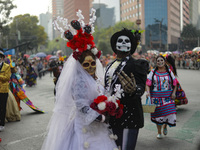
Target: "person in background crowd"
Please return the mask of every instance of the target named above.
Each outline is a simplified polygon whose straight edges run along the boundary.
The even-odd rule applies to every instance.
[[[27,72],[26,75],[25,82],[26,80],[26,85],[29,85],[27,86],[32,87],[34,85],[36,85],[37,74],[36,73],[34,69],[35,68],[33,68],[31,63],[29,63],[26,67]]]
[[[170,70],[166,64],[166,62],[165,58],[161,55],[158,55],[156,59],[156,68],[152,70],[149,74],[147,78],[146,87],[147,92],[146,97],[150,96],[151,98],[152,103],[156,105],[155,113],[151,113],[151,121],[156,124],[158,133],[156,138],[160,139],[162,138],[162,134],[161,130],[163,125],[163,134],[166,135],[168,134],[167,126],[168,124],[171,128],[172,127],[176,126],[176,110],[175,103],[177,84],[177,80],[172,71],[173,70]]]
[[[4,63],[4,60],[5,56],[1,48],[0,51],[0,131],[3,131],[5,127],[4,128],[5,124],[5,120],[6,112],[7,101],[9,89],[9,82],[11,74],[10,66],[8,64]]]

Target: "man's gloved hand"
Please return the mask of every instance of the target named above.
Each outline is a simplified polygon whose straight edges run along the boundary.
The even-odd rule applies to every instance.
[[[133,74],[134,73],[131,73],[131,77],[129,77],[123,70],[120,75],[120,73],[117,73],[118,77],[124,91],[127,93],[131,94],[135,92],[136,90],[136,83],[135,78]]]
[[[94,120],[100,122],[109,123],[110,116],[100,115]]]

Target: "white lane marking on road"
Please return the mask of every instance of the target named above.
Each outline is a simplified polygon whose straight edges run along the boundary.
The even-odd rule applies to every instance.
[[[45,133],[43,133],[41,134],[29,137],[19,140],[13,141],[6,144],[9,145],[10,145],[18,143],[29,139],[40,137],[45,135]]]

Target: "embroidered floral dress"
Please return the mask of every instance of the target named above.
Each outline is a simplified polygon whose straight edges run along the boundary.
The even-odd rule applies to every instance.
[[[170,126],[176,126],[176,113],[175,102],[171,97],[171,96],[173,89],[172,85],[172,81],[173,79],[173,85],[174,87],[177,83],[177,80],[171,70],[170,69],[168,74],[167,70],[166,72],[158,72],[153,69],[149,74],[147,78],[147,83],[146,81],[147,86],[152,87],[151,89],[152,89],[150,93],[151,95],[151,102],[155,104],[157,106],[154,113],[151,113],[151,121],[155,123],[160,125],[164,124],[168,124]],[[154,78],[153,86],[152,83],[152,79],[153,73],[154,75],[153,80]],[[154,72],[155,71],[155,75]],[[172,80],[171,79],[172,76]]]

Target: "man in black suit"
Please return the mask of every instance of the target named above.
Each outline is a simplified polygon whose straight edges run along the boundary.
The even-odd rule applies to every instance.
[[[145,90],[145,86],[146,82],[148,67],[148,62],[145,60],[139,59],[141,60],[136,60],[131,56],[135,51],[137,47],[137,43],[139,42],[140,38],[140,33],[137,31],[133,31],[126,29],[124,29],[115,33],[111,38],[111,46],[113,50],[117,55],[117,59],[115,60],[106,67],[105,80],[105,87],[106,91],[113,95],[114,89],[116,84],[121,84],[122,89],[124,90],[123,94],[124,96],[120,99],[120,103],[124,104],[123,114],[121,118],[116,119],[115,117],[111,117],[109,122],[114,134],[118,136],[116,143],[119,147],[122,147],[122,150],[134,150],[136,145],[139,129],[144,126],[144,122],[141,98]]]

